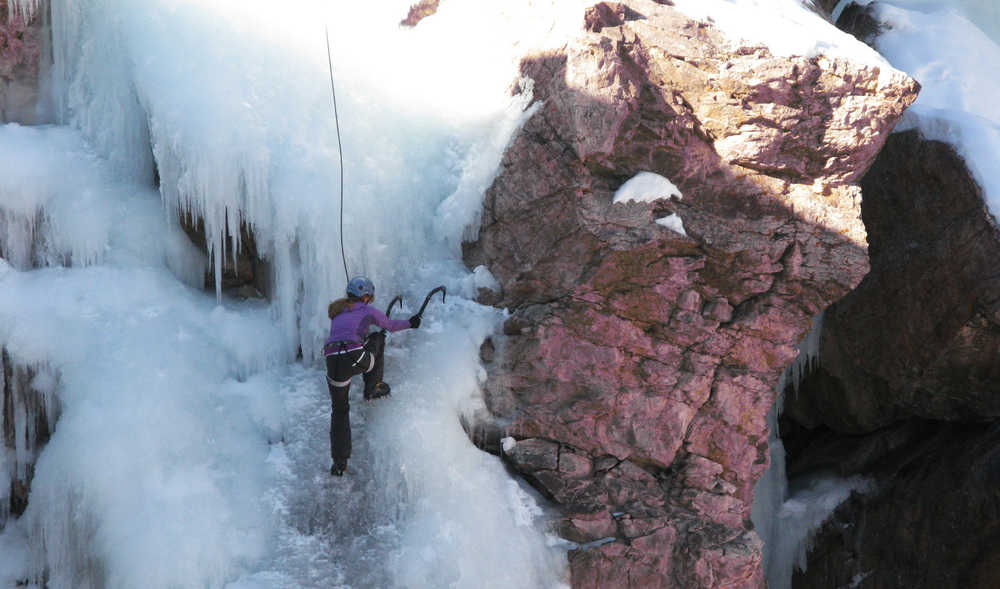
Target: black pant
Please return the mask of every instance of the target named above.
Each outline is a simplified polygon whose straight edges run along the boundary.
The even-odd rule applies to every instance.
[[[331,399],[331,427],[330,432],[331,456],[335,464],[345,465],[351,454],[351,432],[349,414],[349,398],[350,380],[354,376],[362,373],[365,385],[365,399],[369,398],[374,391],[375,385],[382,381],[385,334],[376,331],[367,337],[363,348],[347,352],[326,356],[327,381]]]

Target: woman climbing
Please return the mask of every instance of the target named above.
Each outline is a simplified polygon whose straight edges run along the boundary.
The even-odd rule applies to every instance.
[[[351,436],[348,395],[352,376],[363,374],[365,401],[390,395],[390,386],[383,382],[383,357],[385,342],[385,330],[393,332],[409,328],[418,328],[421,320],[419,313],[406,320],[390,320],[384,313],[370,304],[375,298],[373,282],[366,277],[355,277],[349,281],[346,291],[346,297],[332,302],[327,309],[331,321],[330,332],[323,349],[326,361],[327,379],[332,404],[330,437],[332,458],[331,475],[342,477],[351,453]],[[381,327],[383,331],[368,332],[373,325]]]

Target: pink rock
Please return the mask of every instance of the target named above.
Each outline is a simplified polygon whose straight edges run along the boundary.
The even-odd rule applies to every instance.
[[[588,543],[615,536],[618,532],[616,523],[608,512],[604,511],[590,514],[577,514],[564,520],[560,529],[563,536],[572,541],[582,543]]]
[[[23,16],[16,12],[8,18],[8,0],[0,0],[0,122],[16,122],[26,124],[36,123],[35,106],[38,97],[42,28],[40,18],[36,17],[26,22]]]
[[[440,0],[420,0],[410,7],[407,17],[400,22],[400,26],[415,27],[423,19],[436,13],[440,4]]]
[[[692,22],[666,4],[637,0],[600,4],[581,16],[581,33],[561,50],[524,59],[521,73],[533,80],[534,99],[542,103],[509,146],[498,176],[486,194],[480,236],[462,247],[468,266],[486,265],[503,286],[497,304],[512,311],[493,363],[488,365],[487,403],[517,438],[541,437],[592,460],[593,471],[525,470],[563,504],[567,518],[603,512],[612,514],[629,541],[584,548],[570,555],[574,587],[611,587],[628,578],[632,587],[761,587],[760,541],[747,531],[753,486],[768,464],[766,419],[779,377],[815,314],[855,286],[869,269],[856,184],[919,89],[915,82],[899,74],[880,87],[877,70],[840,60],[774,57],[764,48],[733,50],[710,24]],[[613,195],[624,182],[642,170],[664,175],[680,189],[684,198],[614,204]],[[682,218],[687,237],[655,224],[655,220],[673,213]]]
[[[591,460],[584,456],[574,452],[565,451],[560,453],[558,468],[561,475],[567,478],[576,478],[589,477],[593,471],[593,465]]]

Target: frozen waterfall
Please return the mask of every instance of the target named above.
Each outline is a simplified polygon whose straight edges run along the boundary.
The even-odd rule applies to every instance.
[[[863,492],[871,490],[872,482],[864,477],[839,477],[831,473],[813,473],[789,482],[786,474],[785,449],[780,437],[778,418],[783,409],[784,394],[796,394],[801,382],[818,362],[824,313],[814,316],[810,331],[799,345],[799,354],[779,380],[776,403],[768,415],[770,456],[771,465],[755,487],[752,519],[758,533],[764,542],[764,567],[769,589],[791,589],[794,568],[805,570],[806,558],[815,534],[837,507],[855,491]]]
[[[499,460],[472,447],[458,418],[481,407],[478,347],[504,316],[471,300],[489,273],[464,269],[458,244],[478,219],[481,197],[531,96],[509,97],[519,55],[557,43],[582,7],[576,2],[447,3],[413,30],[398,26],[410,3],[291,2],[280,6],[260,0],[51,0],[50,125],[0,125],[0,313],[0,344],[18,366],[41,367],[35,384],[59,397],[59,425],[38,460],[28,510],[0,533],[0,586],[44,579],[49,587],[483,587],[564,587],[567,547],[547,533],[540,503],[507,475]],[[340,239],[344,239],[350,271],[372,277],[382,304],[402,293],[411,313],[428,288],[446,284],[448,304],[430,307],[420,330],[390,336],[386,372],[395,394],[369,406],[353,391],[354,454],[349,478],[329,479],[329,402],[318,350],[328,326],[324,306],[345,289]],[[269,299],[246,299],[199,288],[204,272],[234,255],[246,225],[270,271]],[[345,166],[339,170],[324,31],[330,30]],[[178,224],[182,212],[204,221],[209,258],[190,243]],[[338,230],[340,173],[345,185],[343,236]],[[37,0],[19,0],[12,8],[30,13],[40,8]],[[0,471],[9,475],[16,458],[0,452]]]

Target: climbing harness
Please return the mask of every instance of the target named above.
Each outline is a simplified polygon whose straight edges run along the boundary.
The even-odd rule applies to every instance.
[[[324,346],[324,355],[338,355],[348,353],[363,348],[363,346],[351,341],[346,342],[330,342]],[[353,345],[354,347],[347,348],[347,344]],[[336,351],[331,351],[336,347],[340,348]]]
[[[359,366],[367,359],[367,368],[363,368],[363,372],[369,372],[374,368],[375,362],[375,354],[363,345],[358,345],[352,341],[338,341],[336,342],[331,342],[324,347],[325,356],[340,355],[361,351],[357,358],[351,365],[352,369]],[[337,387],[344,387],[350,385],[350,378],[345,381],[336,381],[327,374],[327,380],[330,385]],[[338,351],[331,351],[327,352],[327,349],[333,350],[335,346],[340,348]],[[354,347],[347,347],[350,345]]]

